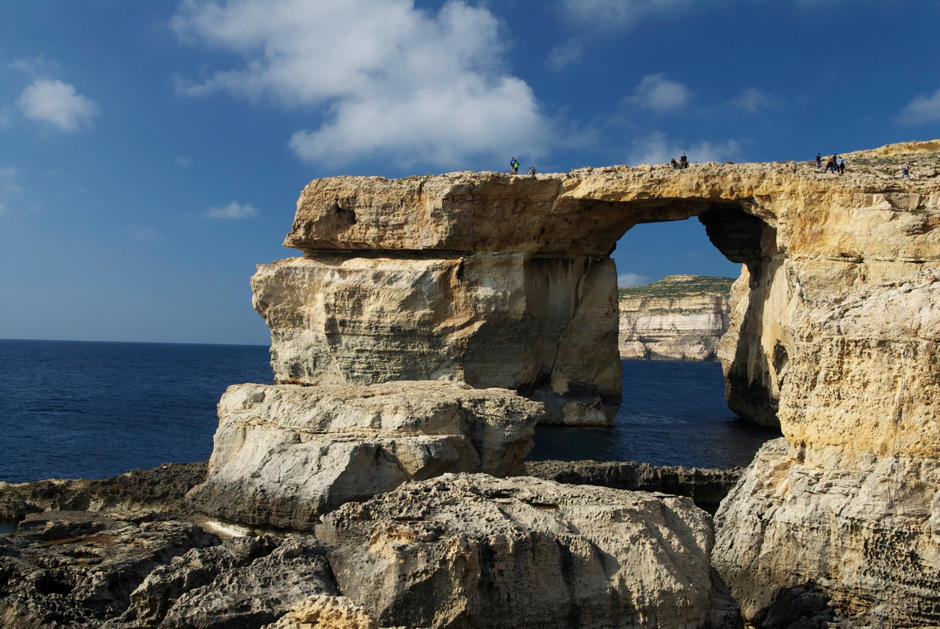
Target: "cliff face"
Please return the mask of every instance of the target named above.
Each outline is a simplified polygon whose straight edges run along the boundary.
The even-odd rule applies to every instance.
[[[729,293],[733,281],[729,278],[675,275],[649,285],[619,289],[619,351],[622,359],[716,360],[718,342],[729,326]]]

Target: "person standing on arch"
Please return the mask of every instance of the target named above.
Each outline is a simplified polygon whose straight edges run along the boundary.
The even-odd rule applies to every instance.
[[[511,159],[511,174],[518,174],[519,163],[515,157],[514,155]]]

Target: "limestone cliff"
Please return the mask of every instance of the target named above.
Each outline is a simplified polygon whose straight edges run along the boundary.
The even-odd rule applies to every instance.
[[[719,340],[729,327],[729,294],[733,280],[729,278],[688,275],[672,275],[650,285],[619,288],[619,350],[621,358],[632,359],[702,360],[716,360]]]

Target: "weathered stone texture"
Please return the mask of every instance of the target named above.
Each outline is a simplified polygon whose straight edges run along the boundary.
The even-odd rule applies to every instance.
[[[781,603],[795,592],[816,592],[822,606],[851,626],[921,627],[940,624],[940,478],[938,460],[899,456],[858,455],[834,447],[817,451],[796,449],[780,438],[765,445],[715,515],[717,538],[712,560],[739,602],[744,616],[758,624],[770,614],[781,615]]]
[[[342,594],[361,603],[382,624],[415,627],[514,627],[525,628],[703,626],[709,617],[712,589],[709,567],[712,533],[708,515],[694,507],[689,499],[556,483],[528,478],[497,479],[483,475],[447,475],[425,482],[411,483],[363,503],[349,504],[326,516],[316,535],[331,546],[328,556]]]
[[[252,280],[255,307],[272,331],[271,360],[276,382],[315,384],[369,384],[400,380],[441,380],[465,382],[475,387],[501,387],[573,398],[599,411],[592,423],[607,424],[612,420],[620,401],[620,365],[616,352],[617,324],[616,281],[612,260],[531,258],[520,255],[476,256],[465,258],[371,258],[313,255],[261,266]]]
[[[219,422],[206,481],[192,490],[188,497],[203,513],[242,524],[309,530],[320,515],[350,500],[362,500],[394,488],[407,480],[420,480],[448,472],[483,472],[500,475],[517,472],[529,448],[537,419],[544,407],[504,389],[473,389],[463,384],[442,382],[398,382],[367,386],[236,385],[229,387],[219,403]]]

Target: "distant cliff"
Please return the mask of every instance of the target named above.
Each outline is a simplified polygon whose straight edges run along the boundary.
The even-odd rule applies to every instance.
[[[622,358],[685,360],[716,360],[718,341],[728,328],[730,311],[729,298],[733,278],[690,275],[672,275],[652,284],[619,289],[619,351]]]

